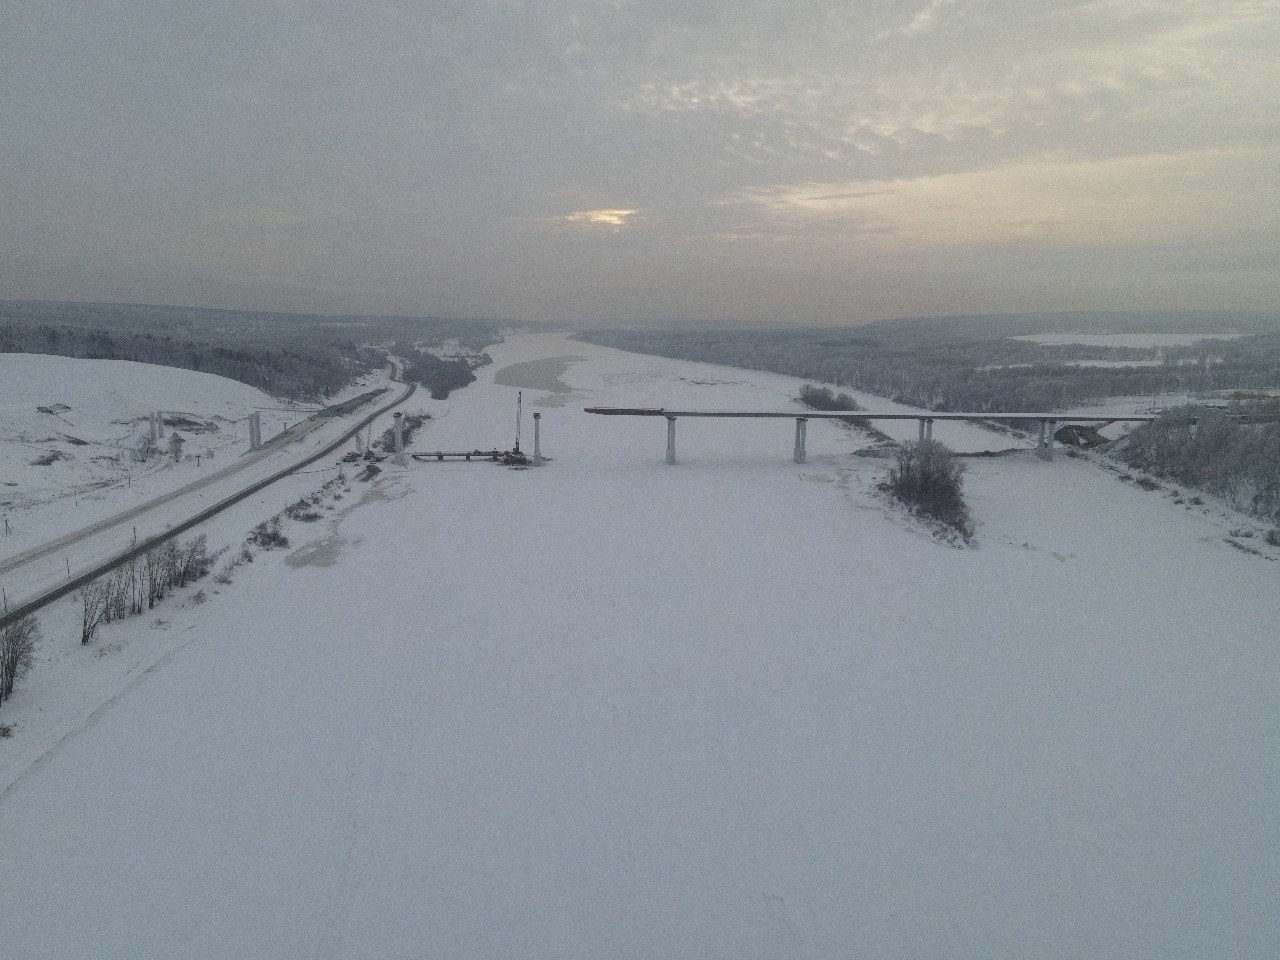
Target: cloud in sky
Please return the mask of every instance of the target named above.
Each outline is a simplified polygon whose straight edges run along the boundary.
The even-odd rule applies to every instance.
[[[1085,0],[1030,4],[1006,0],[739,1],[724,4],[537,2],[394,3],[359,9],[332,0],[271,4],[232,0],[169,8],[138,0],[68,8],[37,0],[0,12],[0,126],[7,157],[0,174],[0,296],[144,300],[271,308],[500,315],[593,322],[849,322],[902,313],[1068,307],[1271,306],[1280,292],[1280,203],[1275,178],[1280,10],[1266,0]]]
[[[1280,162],[1280,149],[1247,148],[1149,154],[1082,161],[1053,158],[905,179],[776,187],[743,196],[740,202],[761,208],[767,221],[783,225],[788,235],[803,231],[808,223],[848,224],[848,240],[865,239],[902,250],[944,247],[986,248],[1021,241],[1106,245],[1153,246],[1235,236],[1243,223],[1270,234],[1280,231],[1280,208],[1275,191],[1245,193],[1232,185],[1243,183],[1263,184]]]
[[[636,217],[639,211],[634,209],[616,209],[608,209],[586,210],[571,212],[560,217],[559,221],[586,226],[611,228],[615,230],[627,225]]]
[[[957,0],[930,0],[927,6],[915,13],[907,24],[900,29],[900,33],[907,36],[911,36],[928,29],[935,21],[945,8],[954,4]],[[878,38],[883,39],[891,35],[893,31],[887,31],[878,35]]]

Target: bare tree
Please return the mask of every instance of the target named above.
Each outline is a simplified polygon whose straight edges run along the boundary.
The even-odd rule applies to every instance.
[[[166,594],[172,583],[175,564],[173,560],[174,546],[171,540],[150,549],[143,556],[143,573],[148,609],[153,608]]]
[[[81,642],[86,645],[90,643],[98,628],[105,620],[108,607],[109,595],[106,583],[101,580],[95,580],[81,586],[77,592],[82,604],[82,627]]]
[[[177,586],[183,587],[206,576],[211,568],[215,558],[208,553],[206,535],[202,534],[184,543],[178,550]]]
[[[32,666],[34,647],[40,636],[39,625],[33,616],[27,616],[6,626],[0,633],[0,703],[12,696],[15,681],[23,676]]]

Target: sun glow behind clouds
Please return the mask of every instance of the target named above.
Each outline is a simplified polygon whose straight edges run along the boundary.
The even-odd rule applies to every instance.
[[[640,212],[635,209],[599,209],[595,210],[577,211],[561,216],[560,220],[569,223],[597,227],[602,227],[616,230],[628,225],[629,221]]]

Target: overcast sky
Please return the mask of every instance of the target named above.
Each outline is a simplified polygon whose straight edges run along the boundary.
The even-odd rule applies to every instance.
[[[1042,309],[1205,307],[1274,308],[1280,300],[1280,12],[1275,0],[893,0],[573,3],[226,0],[0,1],[0,297],[158,302],[247,308],[511,317],[593,323],[849,323],[896,315]]]

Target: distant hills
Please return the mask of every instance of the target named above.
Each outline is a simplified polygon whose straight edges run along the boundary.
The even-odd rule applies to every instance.
[[[924,334],[964,340],[977,340],[1051,333],[1122,334],[1147,333],[1218,333],[1259,334],[1280,332],[1280,311],[1266,312],[1219,310],[1166,310],[1162,311],[1075,311],[915,317],[888,319],[853,328],[846,328],[850,334],[899,337],[914,334]]]

